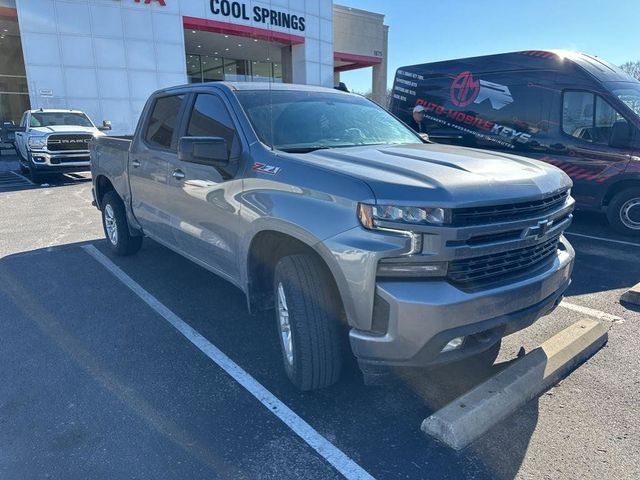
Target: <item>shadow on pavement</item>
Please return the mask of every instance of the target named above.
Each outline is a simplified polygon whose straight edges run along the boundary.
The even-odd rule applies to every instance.
[[[115,428],[114,437],[125,443],[118,448],[129,448],[142,457],[140,467],[153,473],[173,455],[188,457],[185,464],[215,472],[223,478],[249,478],[266,468],[277,468],[272,478],[327,478],[326,472],[310,462],[298,466],[284,475],[280,469],[291,467],[279,455],[286,455],[286,450],[264,459],[265,465],[254,465],[274,439],[274,430],[287,437],[291,432],[274,417],[261,419],[264,409],[187,342],[75,244],[4,257],[0,261],[0,313],[23,317],[0,336],[20,340],[20,325],[36,326],[44,315],[76,347],[90,356],[80,355],[70,364],[54,338],[40,338],[32,345],[15,345],[4,355],[12,355],[9,379],[32,374],[37,378],[22,378],[21,394],[43,403],[45,392],[35,370],[22,368],[30,360],[29,349],[52,350],[48,370],[70,390],[84,391],[91,386],[73,384],[74,370],[81,369],[80,377],[95,367],[132,397],[119,398],[101,384],[87,400],[95,418],[85,426],[85,438],[65,450],[65,454],[99,455],[95,428]],[[135,257],[113,258],[102,241],[94,244],[135,281],[235,361],[287,405],[376,478],[510,479],[516,477],[538,418],[537,399],[459,453],[423,435],[419,427],[424,418],[506,366],[507,362],[485,368],[477,366],[432,372],[400,371],[392,387],[365,387],[354,361],[349,363],[339,384],[313,393],[300,393],[290,384],[283,371],[273,312],[249,315],[241,290],[147,238],[143,249]],[[52,448],[48,434],[31,438],[28,425],[16,421],[31,415],[27,404],[19,417],[5,414],[0,404],[0,418],[10,431],[18,431],[23,442],[34,441],[44,452]],[[137,417],[128,421],[140,428],[138,415],[126,399],[134,398],[157,418],[169,423],[151,424],[153,432],[142,431],[140,439],[121,418]],[[43,422],[55,424],[59,416],[68,417],[65,403],[52,402],[50,412],[38,413]],[[152,442],[159,442],[166,457],[143,454]],[[178,454],[175,440],[167,443],[168,426],[180,429]],[[15,298],[27,298],[39,305],[37,310],[22,309]],[[17,451],[13,456],[27,460],[24,452]],[[0,433],[0,448],[8,439]],[[165,473],[156,478],[177,478]],[[131,459],[124,454],[125,467]],[[88,421],[84,416],[74,421]]]

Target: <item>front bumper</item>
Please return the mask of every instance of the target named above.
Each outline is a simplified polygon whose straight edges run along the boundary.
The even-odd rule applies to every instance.
[[[464,291],[444,280],[410,281],[379,281],[376,286],[376,294],[385,304],[387,328],[383,335],[352,328],[350,335],[351,348],[361,364],[399,366],[426,366],[439,363],[458,361],[488,349],[502,337],[528,326],[555,308],[569,284],[574,261],[574,250],[565,238],[561,237],[561,247],[551,261],[547,262],[536,271],[480,291]],[[451,339],[465,336],[465,341],[459,349],[441,353],[442,349]]]
[[[30,152],[31,165],[38,171],[47,172],[74,171],[78,171],[89,170],[90,166],[90,156],[89,151],[84,151],[62,152],[54,153],[46,151],[40,151],[34,150]]]

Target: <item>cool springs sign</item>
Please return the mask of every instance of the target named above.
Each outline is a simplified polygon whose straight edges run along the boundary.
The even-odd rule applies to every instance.
[[[304,17],[278,10],[255,6],[252,9],[245,4],[237,1],[221,0],[210,0],[210,7],[211,11],[214,15],[250,21],[252,18],[254,22],[259,23],[296,30],[302,32],[306,29]]]

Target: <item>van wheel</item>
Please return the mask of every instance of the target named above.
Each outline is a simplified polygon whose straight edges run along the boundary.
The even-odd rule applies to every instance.
[[[607,215],[610,226],[619,233],[626,235],[640,236],[640,187],[634,187],[623,190],[615,195],[611,200],[607,208]]]
[[[320,261],[309,254],[297,254],[282,258],[276,265],[274,279],[274,288],[277,328],[286,374],[296,387],[304,391],[319,389],[334,384],[340,376],[342,363],[339,322],[342,313],[335,290],[332,286],[333,281]]]
[[[121,256],[126,256],[134,254],[141,248],[143,237],[131,235],[129,229],[127,220],[125,207],[122,201],[115,191],[109,191],[105,195],[101,203],[102,217],[103,227],[109,246],[114,253]]]

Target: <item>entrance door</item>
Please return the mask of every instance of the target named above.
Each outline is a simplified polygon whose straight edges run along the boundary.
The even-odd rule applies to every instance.
[[[240,234],[239,204],[234,198],[241,192],[242,181],[234,176],[238,170],[242,147],[236,127],[222,98],[215,94],[202,92],[194,95],[191,112],[185,116],[185,136],[212,137],[221,137],[226,140],[230,159],[229,168],[217,168],[212,165],[184,162],[174,157],[170,160],[168,186],[168,210],[172,219],[172,226],[178,246],[181,250],[211,268],[232,279],[238,278],[238,260],[236,255]]]

